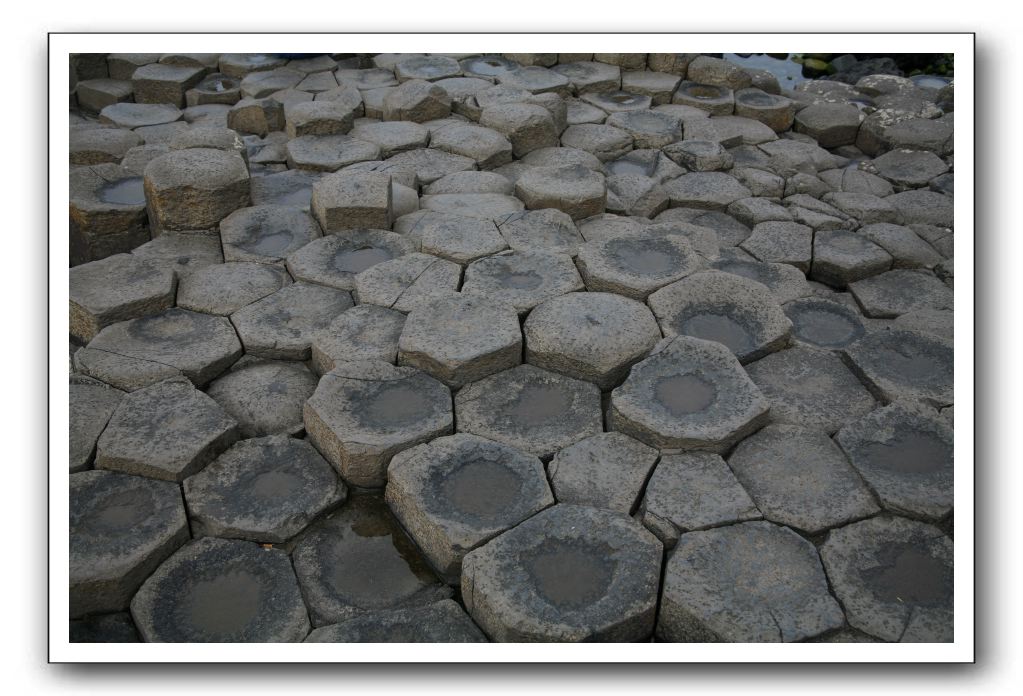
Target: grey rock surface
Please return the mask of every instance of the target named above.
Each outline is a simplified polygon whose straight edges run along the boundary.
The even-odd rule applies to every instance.
[[[903,398],[918,399],[939,408],[952,404],[954,388],[953,371],[953,349],[950,343],[933,335],[899,329],[873,333],[844,350],[845,359],[850,368],[863,382],[875,397],[885,404]]]
[[[304,365],[295,362],[262,360],[246,356],[234,365],[230,370],[210,384],[206,391],[226,412],[238,422],[242,437],[257,437],[276,434],[299,435],[303,431],[302,416],[303,403],[311,396],[317,385],[317,378]]]
[[[549,463],[547,470],[552,490],[559,503],[569,503],[609,509],[628,514],[635,508],[647,479],[658,458],[657,451],[622,433],[610,432],[595,435],[560,450]]]
[[[304,642],[341,643],[475,643],[487,642],[486,637],[455,601],[446,599],[426,606],[392,610],[368,611],[341,623],[317,628],[310,633]]]

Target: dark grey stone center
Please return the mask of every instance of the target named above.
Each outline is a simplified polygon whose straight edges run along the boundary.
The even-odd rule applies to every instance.
[[[744,326],[730,317],[720,314],[706,313],[694,315],[685,319],[681,326],[681,333],[701,339],[715,341],[723,344],[736,353],[748,351],[754,347],[754,342],[750,333]]]
[[[186,620],[201,633],[212,636],[236,634],[246,628],[259,613],[263,588],[258,578],[250,573],[240,570],[232,570],[211,579],[196,581],[189,591],[185,609]]]
[[[555,386],[539,384],[529,384],[524,387],[509,412],[509,417],[516,423],[523,426],[539,426],[548,424],[552,421],[564,419],[572,404],[571,396]]]
[[[952,594],[953,582],[951,568],[922,549],[907,543],[889,545],[878,554],[880,565],[861,571],[861,575],[878,598],[886,602],[903,604],[932,605],[944,604]]]
[[[430,414],[430,404],[426,397],[418,391],[403,383],[387,383],[368,399],[365,410],[371,423],[388,426],[395,426],[413,423],[421,418]]]
[[[125,205],[142,205],[146,202],[142,177],[130,177],[103,184],[96,192],[97,197],[101,202]]]
[[[148,341],[164,342],[171,339],[176,343],[184,343],[202,339],[208,337],[208,328],[197,324],[192,317],[182,312],[173,311],[165,314],[134,320],[126,332],[133,337]]]
[[[753,92],[751,93],[744,93],[737,96],[740,102],[753,106],[770,106],[775,103],[775,99],[770,94]]]
[[[454,509],[471,516],[487,520],[498,518],[516,503],[522,486],[522,479],[516,472],[497,462],[477,458],[464,463],[445,477],[440,486],[441,494]]]
[[[500,285],[505,288],[523,290],[531,290],[535,289],[541,285],[543,281],[541,276],[537,272],[530,270],[531,271],[516,272],[508,270],[501,274],[499,278]]]
[[[388,250],[370,246],[364,246],[357,249],[342,250],[335,254],[333,262],[334,268],[340,272],[356,274],[377,264],[390,260],[394,257]]]
[[[883,347],[877,351],[877,364],[883,367],[888,374],[904,379],[927,382],[937,380],[944,373],[943,366],[932,356],[915,352],[909,347],[898,349]]]
[[[864,332],[863,330],[847,318],[837,313],[821,309],[805,309],[792,316],[795,335],[801,339],[819,346],[836,347],[845,346]]]
[[[709,408],[716,401],[717,390],[713,384],[699,376],[692,374],[661,377],[654,386],[654,398],[672,413],[679,416],[702,412]]]
[[[917,431],[901,432],[887,442],[868,442],[863,448],[864,455],[873,467],[908,474],[923,474],[946,468],[951,469],[952,457],[952,447],[930,433]]]
[[[580,609],[596,602],[606,595],[613,577],[614,564],[609,558],[610,550],[582,543],[559,540],[550,540],[543,544],[539,551],[524,561],[523,566],[530,577],[537,592],[547,602],[560,609]]]
[[[135,527],[148,519],[152,511],[153,501],[151,495],[140,490],[118,492],[106,497],[98,508],[82,518],[76,526],[76,532],[89,535],[106,536],[136,532]]]
[[[300,492],[302,488],[302,480],[293,474],[284,471],[276,470],[263,473],[255,477],[251,484],[251,491],[257,497],[269,500],[280,498],[286,498]]]
[[[613,175],[626,175],[630,174],[634,175],[649,176],[653,173],[654,168],[652,163],[648,164],[628,159],[620,159],[605,165],[609,173]]]
[[[294,232],[282,229],[274,232],[253,231],[252,236],[237,246],[251,253],[267,255],[278,255],[287,250],[294,239]]]
[[[679,265],[677,251],[668,243],[662,240],[638,240],[620,239],[611,241],[608,247],[609,251],[620,263],[623,268],[636,274],[657,276],[669,273],[677,269]]]
[[[701,99],[713,99],[721,96],[721,92],[717,87],[706,85],[691,85],[686,87],[685,92],[690,96]]]

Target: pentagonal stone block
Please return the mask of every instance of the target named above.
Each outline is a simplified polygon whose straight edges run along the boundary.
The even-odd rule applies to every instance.
[[[570,256],[566,254],[557,254],[529,251],[513,251],[499,254],[473,262],[466,269],[462,293],[468,295],[480,295],[509,303],[522,315],[548,298],[584,289],[583,282]]]
[[[862,116],[857,106],[851,104],[829,103],[816,103],[801,109],[796,115],[794,121],[794,130],[799,133],[804,133],[816,139],[822,148],[831,148],[851,144],[856,141]]]
[[[76,356],[76,368],[83,373],[125,390],[131,391],[172,376],[183,375],[199,386],[203,386],[222,372],[242,354],[242,347],[234,330],[227,318],[210,316],[176,308],[154,316],[131,320],[106,327]]]
[[[73,265],[104,258],[116,253],[129,251],[149,240],[142,178],[134,175],[129,169],[110,163],[72,168],[69,176],[70,198],[69,204],[71,261]]]
[[[545,641],[572,642],[591,641],[614,642],[648,640],[654,626],[662,550],[657,540],[639,524],[622,513],[574,505],[557,505],[535,516],[466,556],[463,562],[462,598],[470,615],[491,639],[504,642]]]
[[[928,642],[952,641],[953,607],[953,543],[939,529],[930,525],[904,519],[875,517],[832,532],[819,552],[836,595],[845,607],[848,620],[853,627],[888,641],[899,641],[913,627],[913,639]]]
[[[348,133],[352,128],[355,117],[355,110],[343,102],[318,100],[288,104],[285,108],[286,131],[290,139],[313,135],[328,135]]]
[[[239,101],[230,108],[227,115],[227,126],[240,133],[249,133],[264,137],[273,132],[283,130],[285,126],[284,106],[274,98],[259,99],[245,98]]]
[[[124,393],[98,381],[85,377],[71,376],[69,387],[69,469],[72,474],[90,468],[94,458],[97,441],[122,398]]]
[[[341,623],[317,628],[310,633],[304,642],[335,643],[480,643],[487,642],[486,637],[457,603],[449,598],[423,607],[365,612]]]
[[[937,521],[946,516],[953,508],[953,431],[950,423],[939,417],[934,410],[909,402],[898,402],[875,411],[841,429],[835,438],[859,473],[875,492],[885,508],[897,514],[905,514]]]
[[[106,106],[100,113],[100,122],[109,123],[121,128],[132,129],[147,126],[158,125],[175,122],[182,118],[182,110],[167,104],[138,104],[125,102]]]
[[[849,289],[866,316],[877,318],[895,318],[902,314],[924,309],[954,309],[954,292],[933,274],[921,271],[897,269],[889,271],[873,277],[850,283]]]
[[[87,471],[70,476],[70,591],[70,616],[76,617],[91,613],[123,610],[127,608],[132,596],[145,578],[168,556],[189,538],[187,520],[180,492],[175,484],[104,471]]]
[[[550,112],[539,104],[516,103],[487,105],[482,111],[479,121],[481,125],[491,128],[505,135],[512,144],[513,155],[519,158],[535,150],[546,147],[558,146],[559,133]]]
[[[409,121],[420,123],[449,116],[451,112],[452,99],[443,88],[420,79],[411,79],[388,92],[383,101],[382,118],[386,121]]]
[[[374,362],[341,362],[321,378],[316,390],[304,406],[304,422],[310,439],[350,484],[366,487],[382,487],[386,481],[386,469],[392,455],[415,445],[452,432],[453,427],[450,392],[442,383],[412,367],[395,367],[386,363]]]
[[[237,423],[213,399],[194,388],[187,380],[176,377],[125,395],[97,443],[96,467],[170,481],[180,481],[198,471],[239,438]]]
[[[609,509],[628,514],[634,509],[648,477],[658,457],[657,451],[621,433],[612,432],[598,434],[580,441],[559,451],[548,465],[548,474],[555,497],[561,503],[569,503]]]
[[[588,243],[579,249],[578,265],[587,287],[591,291],[612,292],[642,301],[653,291],[690,274],[704,266],[704,260],[697,255],[687,239],[678,235],[650,235],[641,233],[637,235],[625,235]]]
[[[304,135],[289,141],[286,147],[288,164],[291,168],[327,172],[335,172],[340,169],[356,163],[379,159],[379,148],[375,145],[344,134],[330,134],[328,135]]]
[[[128,254],[120,254],[74,267],[69,272],[69,303],[70,307],[69,334],[83,342],[89,342],[102,328],[121,321],[157,314],[173,306],[176,282],[173,271],[165,269]]]
[[[711,530],[691,532],[681,536],[674,552],[667,562],[657,627],[658,639],[679,642],[794,642],[842,627],[844,620],[842,609],[830,594],[820,559],[813,545],[791,530],[766,522],[753,521]]]
[[[552,254],[567,254],[574,256],[584,241],[570,216],[562,211],[554,209],[544,209],[515,213],[498,222],[498,228],[508,245],[515,251],[540,251]]]
[[[786,263],[794,266],[805,273],[810,270],[814,233],[811,227],[792,222],[769,221],[756,223],[751,235],[739,245],[760,261],[766,262]]]
[[[871,163],[871,167],[877,174],[902,187],[922,187],[936,177],[948,171],[948,167],[943,160],[932,152],[907,150],[892,150],[874,159]]]
[[[241,539],[264,543],[285,543],[297,534],[322,512],[343,502],[348,492],[331,465],[306,441],[283,436],[271,436],[238,442],[203,470],[184,481],[183,488],[194,535]]]
[[[392,218],[392,196],[391,177],[386,174],[371,172],[339,172],[322,178],[314,184],[311,204],[313,212],[324,232],[330,233],[348,229],[366,228],[371,229],[390,229]]]
[[[723,210],[734,201],[750,197],[752,193],[735,178],[722,172],[694,172],[679,177],[664,184],[665,189],[672,207],[685,207],[709,210]]]
[[[603,162],[613,161],[625,155],[634,148],[634,138],[626,130],[603,124],[581,124],[568,127],[561,136],[561,146],[575,148],[591,153]]]
[[[145,167],[144,184],[147,204],[154,223],[159,229],[176,230],[206,229],[213,227],[234,210],[249,205],[249,175],[245,162],[240,155],[210,148],[192,148],[170,152],[154,159]]]
[[[740,522],[761,519],[762,515],[720,455],[704,452],[663,455],[648,483],[637,518],[659,538],[668,549],[674,548],[681,533]]]
[[[407,316],[399,312],[374,305],[359,305],[343,313],[312,341],[311,360],[313,369],[321,375],[331,371],[339,361],[381,360],[393,364],[397,359],[398,342]]]
[[[547,460],[558,450],[602,430],[599,390],[595,385],[570,378],[529,365],[521,365],[465,386],[455,395],[455,407],[459,432],[467,432],[498,441]]]
[[[154,104],[171,104],[180,108],[185,105],[185,92],[199,83],[205,73],[204,69],[198,67],[177,65],[168,65],[160,63],[150,63],[137,68],[131,76],[134,98],[137,103]]]
[[[461,267],[456,264],[424,253],[412,253],[377,264],[355,276],[355,296],[360,304],[372,304],[404,312],[408,312],[422,304],[450,296],[456,293],[461,275]]]
[[[379,496],[354,496],[340,511],[331,514],[310,528],[294,548],[293,561],[313,625],[322,626],[346,621],[368,611],[424,606],[450,597],[451,589],[440,583],[423,557]]]
[[[231,321],[236,329],[247,353],[268,359],[301,360],[309,359],[312,340],[339,315],[354,304],[348,292],[309,283],[299,282],[288,286],[232,314]]]
[[[603,212],[606,200],[606,185],[602,175],[580,165],[568,167],[542,167],[530,168],[517,180],[515,188],[516,194],[530,210],[553,208],[563,211],[575,219],[585,218]]]
[[[319,284],[342,290],[353,290],[355,286],[355,275],[379,263],[416,251],[416,244],[407,237],[382,230],[350,230],[343,234],[329,235],[310,242],[287,256],[287,269],[296,280]]]
[[[659,449],[707,450],[717,452],[727,451],[732,445],[759,428],[766,422],[769,404],[743,370],[731,352],[723,345],[686,336],[679,336],[663,342],[650,357],[634,365],[627,380],[612,392],[609,422],[612,429],[623,432]]]
[[[952,197],[933,191],[919,190],[912,190],[894,194],[884,200],[895,209],[904,224],[923,224],[944,227],[952,227],[954,223],[954,206]]]
[[[520,363],[522,354],[522,335],[515,309],[508,304],[481,297],[458,295],[423,304],[410,312],[398,342],[398,364],[419,368],[453,388],[457,388]]]
[[[170,557],[143,585],[131,602],[132,615],[145,642],[298,642],[306,636],[310,628],[308,615],[288,556],[283,550],[262,548],[252,542],[205,537],[191,542]]]
[[[410,238],[418,241],[422,252],[462,264],[499,252],[507,248],[507,244],[502,236],[493,220],[450,213],[430,211],[420,212],[414,226],[405,234]],[[395,229],[401,231],[403,219],[396,222]]]
[[[866,334],[866,330],[859,314],[847,305],[822,298],[807,297],[794,300],[784,305],[783,309],[793,324],[792,335],[794,341],[818,348],[836,350],[850,346]]]
[[[769,289],[777,302],[786,303],[812,294],[812,289],[802,272],[793,266],[787,264],[765,263],[738,257],[723,257],[710,263],[713,269],[744,277],[762,284]]]
[[[277,265],[251,262],[232,262],[207,266],[182,279],[178,289],[177,302],[179,307],[197,312],[225,316],[276,292],[291,282],[286,270]]]
[[[662,337],[656,321],[648,308],[635,300],[608,293],[569,293],[546,301],[533,310],[523,325],[526,361],[545,369],[593,382],[602,390],[610,389],[622,381],[632,364],[644,358]]]
[[[773,423],[739,443],[727,463],[767,520],[810,534],[816,534],[875,514],[880,511],[871,494],[838,447],[822,430],[786,424]]]
[[[392,510],[446,582],[458,585],[464,555],[554,503],[541,461],[505,445],[472,435],[459,434],[440,438],[400,453],[393,458],[388,468],[388,482],[384,497]]]
[[[954,340],[954,312],[950,310],[933,310],[920,310],[902,315],[893,321],[892,325],[897,328],[925,332],[946,340],[950,342]]]
[[[788,343],[791,323],[770,294],[764,292],[764,286],[742,277],[719,271],[702,271],[666,286],[650,295],[648,302],[666,336],[684,335],[718,342],[726,346],[745,364],[782,348]]]
[[[280,263],[289,255],[322,235],[320,229],[309,213],[296,206],[260,205],[234,211],[220,223],[220,232],[226,261],[250,261],[262,263]]]
[[[948,342],[928,334],[900,329],[872,333],[844,350],[848,365],[880,401],[887,403],[903,398],[916,399],[940,408],[953,403],[954,386],[953,375],[954,359],[953,346]]]
[[[292,362],[266,361],[246,357],[241,360],[225,374],[212,382],[206,392],[232,417],[237,421],[243,437],[257,437],[276,434],[298,435],[303,431],[302,412],[303,404],[315,390],[318,379],[304,365]]]
[[[821,230],[816,233],[813,244],[813,258],[810,278],[841,288],[854,282],[888,270],[892,264],[892,257],[885,250],[864,237],[846,230]]]
[[[70,131],[69,140],[69,162],[73,165],[88,165],[106,163],[119,163],[131,148],[141,145],[142,139],[138,134],[126,129],[102,128],[74,128]]]
[[[792,424],[814,427],[831,434],[847,423],[871,411],[876,404],[872,396],[835,353],[809,347],[797,346],[770,355],[746,366],[747,373],[771,404],[772,420]]]

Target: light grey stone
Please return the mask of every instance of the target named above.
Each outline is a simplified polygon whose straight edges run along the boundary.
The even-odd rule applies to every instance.
[[[580,441],[559,451],[548,465],[548,474],[553,492],[559,503],[569,503],[608,509],[627,514],[635,508],[648,477],[658,458],[657,451],[622,433],[610,432],[598,434]]]
[[[512,251],[498,254],[472,262],[466,269],[462,293],[468,295],[480,295],[507,302],[513,306],[521,316],[546,299],[584,289],[583,282],[569,255],[534,251]]]
[[[344,312],[313,339],[311,351],[311,365],[320,376],[333,370],[338,362],[349,361],[380,360],[394,364],[397,358],[398,340],[403,328],[406,314],[374,305],[360,305]]]
[[[291,282],[286,271],[278,265],[251,262],[236,262],[211,265],[196,271],[181,280],[176,301],[179,307],[197,312],[226,316],[279,290]]]
[[[302,413],[303,403],[311,396],[317,386],[317,378],[301,363],[243,358],[225,374],[212,382],[205,392],[214,399],[224,411],[237,421],[242,436],[249,438],[280,434],[299,435],[303,432]]]
[[[407,313],[422,303],[449,296],[457,292],[462,270],[459,265],[431,255],[415,252],[377,264],[355,275],[355,296],[360,304],[373,304]]]
[[[915,399],[939,408],[952,404],[954,400],[953,349],[951,343],[929,334],[898,329],[874,332],[844,350],[844,354],[851,370],[859,377],[875,397],[886,404],[904,398]]]
[[[220,232],[226,262],[282,263],[286,257],[321,236],[320,227],[309,213],[296,206],[260,205],[236,210],[221,221]]]
[[[270,359],[299,360],[309,360],[312,340],[321,332],[339,315],[354,304],[349,292],[303,282],[288,285],[276,292],[233,313],[230,318],[248,354]]]
[[[343,290],[355,290],[355,275],[375,265],[418,250],[418,243],[406,236],[383,230],[346,230],[339,233],[316,239],[289,254],[286,263],[289,272],[296,281],[304,281]]]
[[[118,322],[157,314],[173,306],[177,283],[173,272],[130,254],[118,254],[104,259],[73,267],[69,272],[69,332],[72,337],[87,343],[103,328]]]
[[[321,627],[312,631],[304,642],[335,643],[487,643],[486,637],[457,603],[448,598],[426,606],[392,610],[367,611],[341,623]]]
[[[169,230],[190,230],[211,228],[236,209],[244,207],[249,203],[249,175],[245,162],[239,154],[208,148],[191,148],[169,152],[154,159],[145,167],[144,180],[145,194],[151,220],[157,228]]]

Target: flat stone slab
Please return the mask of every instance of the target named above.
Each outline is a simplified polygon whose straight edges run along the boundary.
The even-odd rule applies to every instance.
[[[211,229],[233,211],[248,205],[250,192],[249,173],[245,162],[239,154],[211,148],[190,148],[169,152],[150,161],[144,171],[144,185],[147,204],[153,223],[161,229],[176,230]]]
[[[559,503],[569,503],[609,509],[629,515],[635,508],[645,483],[658,458],[657,451],[622,433],[610,432],[591,436],[559,451],[548,465],[548,474],[554,494]]]
[[[342,171],[323,177],[314,183],[311,204],[311,210],[325,233],[332,233],[347,229],[390,229],[392,220],[392,191],[390,175],[377,172]]]
[[[786,303],[782,308],[793,324],[792,337],[796,342],[817,348],[836,350],[844,348],[854,343],[867,333],[860,315],[846,304],[822,298],[805,297]]]
[[[405,609],[366,612],[344,622],[314,629],[304,642],[334,643],[487,643],[486,637],[456,602],[445,599],[430,605]]]
[[[938,192],[923,190],[911,190],[891,195],[884,199],[897,213],[903,224],[926,224],[944,227],[952,227],[954,223],[954,203],[952,198]]]
[[[467,385],[456,394],[454,399],[458,430],[494,440],[547,460],[559,450],[584,438],[602,432],[602,422],[599,390],[595,385],[541,369],[531,365],[521,365]]]
[[[760,511],[724,461],[719,455],[706,452],[663,455],[647,485],[645,494],[639,510],[638,519],[659,538],[667,549],[673,549],[682,533],[741,522],[763,519]]]
[[[417,252],[379,263],[355,276],[355,296],[359,304],[372,304],[407,313],[422,304],[450,296],[457,291],[461,275],[461,269],[459,265],[432,255]]]
[[[929,334],[898,329],[873,333],[844,350],[846,361],[850,368],[863,382],[875,397],[886,404],[902,398],[916,399],[940,408],[954,403],[954,351],[950,343]]]
[[[450,387],[456,388],[517,365],[521,362],[523,340],[516,311],[511,305],[484,297],[464,296],[460,293],[449,298],[444,298],[421,305],[409,313],[398,342],[398,364],[412,366],[424,371]]]
[[[893,260],[889,253],[865,237],[846,230],[818,230],[814,236],[812,265],[809,276],[813,279],[840,288],[858,281],[884,272],[891,268]]]
[[[903,270],[899,269],[890,271],[850,284],[849,289],[866,316],[876,318],[894,318],[906,313],[926,309],[954,309],[954,292],[934,275],[923,271]]]
[[[504,135],[496,130],[473,124],[465,124],[454,124],[432,132],[430,140],[430,147],[446,152],[471,158],[481,170],[492,170],[512,161],[512,144]]]
[[[305,401],[315,390],[318,380],[304,365],[292,362],[262,360],[248,357],[243,358],[226,373],[211,383],[206,391],[227,413],[237,421],[243,437],[258,437],[277,434],[298,435],[303,432],[302,408]]]
[[[312,190],[313,186],[325,174],[303,170],[289,170],[256,177],[251,181],[251,201],[254,206],[265,205],[276,205],[300,207],[304,210],[310,210]],[[250,162],[257,157],[250,154]]]
[[[129,254],[118,254],[104,259],[72,267],[69,272],[69,334],[82,342],[89,342],[102,328],[121,321],[157,314],[173,306],[177,279],[172,271]]]
[[[880,510],[873,497],[839,448],[824,431],[811,427],[772,423],[739,443],[727,461],[729,466],[767,520],[810,534],[818,534],[828,529],[876,514]]]
[[[477,193],[473,194],[447,194],[425,195],[419,199],[419,205],[424,210],[447,214],[479,218],[485,220],[499,220],[507,216],[518,213],[524,209],[522,201],[510,195],[491,193]]]
[[[642,641],[648,639],[654,628],[662,550],[657,540],[639,524],[621,513],[574,505],[557,505],[535,516],[466,556],[463,562],[462,598],[470,615],[491,639],[499,641],[528,642],[548,641],[571,642],[591,641],[610,642]]]
[[[568,214],[556,209],[546,209],[514,213],[496,221],[500,232],[509,247],[516,251],[538,251],[553,254],[568,254],[575,257],[584,241],[572,219]]]
[[[933,409],[910,402],[897,402],[874,411],[839,431],[835,439],[858,472],[877,495],[885,509],[895,513],[936,521],[945,517],[953,510],[954,474],[953,459],[954,439],[951,421],[941,417]]]
[[[205,385],[235,361],[242,354],[242,347],[228,319],[173,308],[157,315],[122,322],[106,327],[81,351],[76,354],[76,368],[81,372],[124,390],[131,391],[173,376],[183,375],[199,386]]]
[[[760,283],[770,290],[776,302],[783,304],[812,294],[812,289],[803,273],[793,266],[787,264],[758,262],[752,259],[722,257],[709,263],[711,268],[743,277]]]
[[[666,566],[656,636],[662,640],[681,642],[792,642],[805,639],[844,626],[843,610],[830,594],[820,559],[813,545],[791,530],[764,521],[753,521],[715,529],[692,532],[682,535]]]
[[[934,178],[943,174],[948,171],[948,167],[943,160],[932,152],[908,150],[892,150],[872,160],[870,167],[879,175],[900,186],[915,188],[925,186]]]
[[[182,110],[168,104],[155,104],[120,102],[104,107],[99,114],[101,122],[113,124],[119,128],[133,129],[138,127],[164,124],[179,120],[182,116]]]
[[[389,466],[385,500],[440,575],[449,584],[458,585],[464,555],[554,503],[541,460],[508,446],[473,435],[459,434],[438,438],[395,455]]]
[[[930,244],[920,237],[909,227],[887,223],[877,223],[861,227],[857,232],[886,250],[893,258],[895,268],[932,268],[943,261],[943,257]]]
[[[633,137],[634,145],[637,149],[651,148],[656,149],[664,147],[682,139],[683,134],[681,121],[678,117],[665,113],[646,110],[635,110],[623,112],[612,113],[606,121],[608,125],[622,129]]]
[[[581,165],[557,167],[538,167],[527,169],[515,184],[516,195],[523,201],[528,209],[535,210],[552,208],[562,211],[574,219],[586,218],[603,212],[606,204],[607,190],[603,175]]]
[[[467,266],[461,292],[466,295],[480,295],[512,304],[521,316],[545,300],[557,296],[584,289],[583,282],[569,255],[532,251],[511,251],[480,259]]]
[[[177,306],[191,311],[222,316],[227,316],[278,291],[291,282],[288,272],[278,265],[250,262],[231,262],[208,266],[200,269],[182,279],[178,287]]]
[[[338,316],[354,304],[348,292],[298,281],[232,314],[231,320],[248,354],[270,359],[299,360],[309,360],[312,340]]]
[[[144,584],[132,601],[131,613],[145,642],[299,642],[310,630],[309,618],[288,556],[283,550],[262,548],[251,542],[206,537],[189,543],[168,559]]]
[[[337,363],[343,361],[381,360],[393,364],[397,360],[398,342],[407,316],[400,312],[373,305],[360,305],[344,312],[313,340],[311,351],[312,368],[321,375],[333,370]]]
[[[412,367],[398,367],[382,362],[338,362],[332,371],[322,377],[315,392],[304,405],[304,420],[309,439],[352,486],[381,487],[386,483],[386,469],[393,455],[405,449],[453,431],[453,424],[450,392],[441,382]]]
[[[379,496],[353,496],[341,510],[330,514],[310,528],[297,544],[292,555],[295,568],[313,625],[319,627],[346,621],[367,612],[430,605],[451,596],[451,589],[438,581],[425,559]]]
[[[126,129],[102,128],[91,128],[87,129],[78,128],[70,130],[69,141],[69,162],[73,165],[91,165],[105,163],[117,163],[121,161],[130,149],[142,144],[142,139],[138,134]]]
[[[751,235],[739,245],[743,249],[761,261],[790,264],[806,274],[810,269],[812,257],[813,228],[793,222],[773,221],[755,223]]]
[[[843,604],[850,626],[887,641],[912,640],[923,642],[950,642],[953,638],[953,543],[937,527],[896,517],[890,518],[877,517],[850,525],[832,532],[819,552],[836,595]]]
[[[769,403],[746,374],[732,353],[722,344],[684,336],[663,340],[648,358],[634,365],[626,381],[612,392],[609,419],[610,428],[627,434],[651,446],[663,449],[704,450],[722,453],[767,422]]]
[[[320,228],[308,212],[296,206],[261,205],[237,210],[223,220],[220,225],[220,233],[226,261],[249,261],[263,263],[282,263],[288,255],[321,236]]]
[[[188,507],[192,532],[196,537],[209,536],[240,539],[264,543],[284,543],[297,534],[322,512],[343,502],[348,492],[330,464],[306,441],[279,435],[245,440],[234,445],[203,470],[182,482]]]
[[[180,282],[196,271],[209,266],[223,264],[222,246],[218,235],[204,231],[205,232],[167,232],[133,249],[131,254],[157,266],[169,269],[174,272],[179,282],[178,288],[180,292]]]
[[[124,610],[141,583],[160,563],[189,538],[188,524],[180,492],[175,484],[105,471],[89,471],[70,475],[70,519],[69,523],[70,565],[69,592],[70,614],[72,618],[94,613]]]
[[[89,469],[94,459],[97,441],[122,398],[124,393],[101,382],[85,377],[72,376],[69,381],[69,472],[73,473]]]
[[[570,126],[562,133],[560,142],[563,147],[570,147],[589,152],[603,162],[609,162],[620,158],[633,149],[634,140],[631,134],[620,128],[603,124],[580,124]]]
[[[173,378],[128,394],[122,399],[97,443],[96,467],[131,474],[170,481],[180,481],[201,469],[239,438],[237,423],[212,399],[181,378]]]
[[[286,144],[287,160],[290,168],[326,172],[335,172],[344,167],[360,162],[378,160],[380,156],[380,149],[376,144],[359,139],[343,133],[321,134],[302,135],[291,140]]]
[[[415,214],[416,220],[405,234],[419,243],[421,251],[460,264],[465,264],[507,249],[508,245],[494,221],[490,219],[430,210]],[[401,232],[399,228],[407,218],[403,218],[396,222],[395,229]]]
[[[536,307],[523,324],[526,362],[541,368],[595,383],[602,390],[611,389],[623,380],[633,364],[645,357],[661,338],[661,333],[651,311],[640,302],[609,293],[586,292],[567,294],[547,300]]]
[[[796,346],[768,356],[746,366],[747,373],[771,404],[771,417],[774,421],[817,428],[829,434],[872,410],[877,405],[870,393],[844,364],[840,356],[832,352],[804,346]]]
[[[714,270],[695,273],[664,287],[650,295],[648,302],[666,336],[685,335],[721,343],[734,353],[740,362],[747,363],[784,347],[789,341],[791,323],[764,285],[737,275]]]
[[[323,285],[341,290],[355,290],[355,275],[377,264],[418,250],[415,242],[402,235],[383,230],[348,230],[343,233],[330,235],[316,239],[289,254],[286,260],[287,269],[295,280]]]

